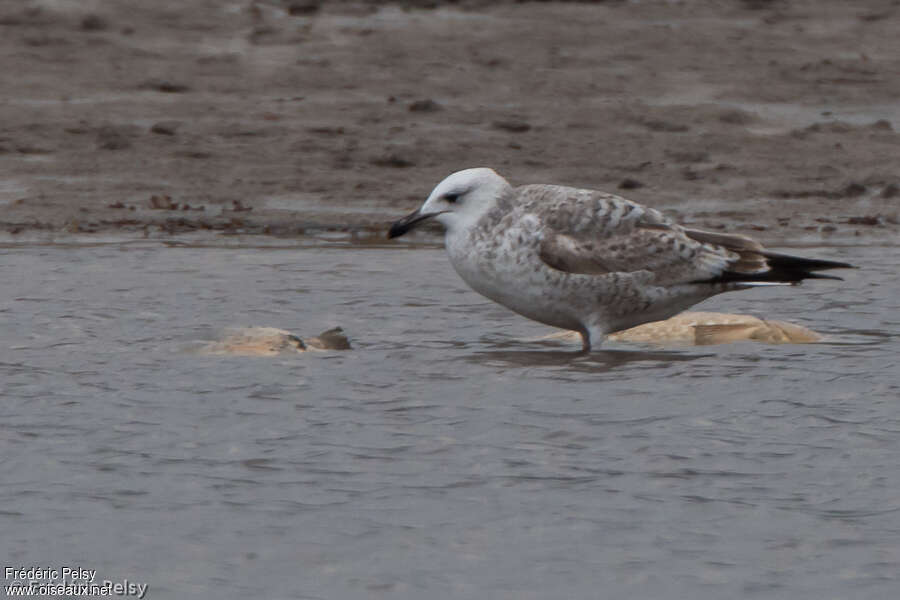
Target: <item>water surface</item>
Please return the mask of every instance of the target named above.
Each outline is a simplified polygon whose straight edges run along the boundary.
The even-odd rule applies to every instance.
[[[770,346],[746,343],[715,347],[666,349],[613,346],[583,357],[572,343],[522,341],[551,332],[482,299],[460,281],[438,248],[370,247],[326,243],[284,247],[111,244],[91,246],[18,245],[3,248],[0,339],[3,402],[0,423],[0,545],[9,565],[97,568],[99,578],[147,582],[153,599],[260,598],[848,598],[894,598],[900,586],[900,301],[895,247],[813,248],[803,253],[864,265],[844,282],[812,282],[797,289],[768,289],[721,296],[701,304],[702,308],[795,321],[831,336],[827,344]],[[191,351],[229,326],[277,326],[307,336],[340,324],[353,340],[353,351],[256,358],[197,355]]]

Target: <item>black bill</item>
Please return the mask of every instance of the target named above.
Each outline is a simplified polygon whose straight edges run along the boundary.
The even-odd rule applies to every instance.
[[[422,214],[418,209],[410,214],[393,223],[390,228],[388,235],[389,240],[403,235],[412,229],[418,224],[441,213],[439,212]]]

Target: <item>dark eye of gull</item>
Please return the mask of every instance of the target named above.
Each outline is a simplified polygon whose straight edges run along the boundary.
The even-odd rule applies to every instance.
[[[450,203],[455,203],[462,194],[460,193],[455,193],[451,192],[451,193],[444,194],[443,199]]]

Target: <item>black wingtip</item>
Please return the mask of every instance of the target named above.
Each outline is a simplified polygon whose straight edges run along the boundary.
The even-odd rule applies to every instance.
[[[833,275],[820,273],[816,271],[835,269],[856,269],[857,267],[845,262],[820,259],[810,259],[784,254],[765,251],[760,253],[765,259],[768,270],[761,272],[747,272],[735,270],[728,270],[713,279],[703,281],[703,283],[722,283],[733,282],[762,283],[767,282],[797,284],[807,279],[825,279],[843,281],[843,278]]]
[[[821,259],[809,259],[786,254],[766,251],[762,253],[771,268],[783,268],[791,270],[797,270],[810,272],[815,271],[845,268],[850,269],[856,269],[857,267],[846,262]]]
[[[845,280],[841,277],[833,275],[828,275],[817,273],[806,273],[803,278],[806,279],[827,279],[832,280],[843,281]],[[843,268],[857,268],[855,267],[840,267]]]

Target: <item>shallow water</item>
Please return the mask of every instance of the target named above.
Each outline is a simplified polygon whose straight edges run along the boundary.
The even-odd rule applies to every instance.
[[[6,564],[29,567],[71,565],[98,570],[98,578],[148,583],[151,599],[262,598],[894,598],[900,586],[900,284],[896,247],[803,248],[806,255],[850,261],[865,267],[846,274],[846,282],[812,282],[798,289],[764,289],[710,299],[699,307],[795,321],[830,335],[829,343],[798,346],[735,345],[667,350],[611,346],[585,357],[574,353],[579,344],[521,341],[551,331],[481,299],[458,279],[439,248],[401,245],[365,247],[328,243],[293,247],[200,247],[141,244],[6,246],[3,257],[0,452],[0,527]],[[339,324],[350,334],[355,350],[262,358],[193,355],[195,345],[237,325],[280,327],[307,336]]]

